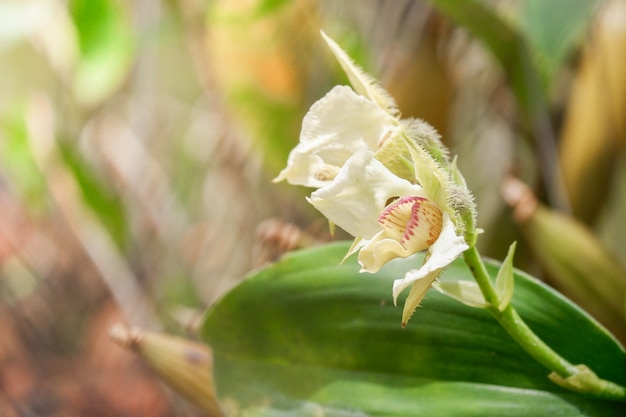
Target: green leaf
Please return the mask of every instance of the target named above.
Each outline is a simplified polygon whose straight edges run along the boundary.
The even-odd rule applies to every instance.
[[[255,17],[259,18],[264,16],[275,12],[282,7],[292,2],[292,0],[259,0],[255,6],[256,8],[256,15]]]
[[[76,71],[74,82],[74,91],[79,101],[88,104],[96,104],[115,91],[125,79],[130,69],[134,42],[134,38],[127,9],[124,3],[118,0],[71,0],[69,7],[77,31],[80,54],[80,58]]]
[[[549,88],[553,79],[570,53],[581,41],[601,0],[526,0],[518,3],[519,10],[514,9],[510,17],[502,16],[494,6],[489,6],[479,0],[468,0],[461,2],[454,0],[430,0],[442,13],[460,25],[465,27],[488,48],[507,74],[517,98],[525,111],[532,112],[533,97]],[[540,97],[533,100],[544,99]]]
[[[360,274],[354,257],[339,265],[350,243],[341,242],[290,254],[275,264],[254,273],[229,293],[207,313],[201,335],[213,347],[216,384],[223,406],[232,411],[230,415],[421,416],[498,416],[514,414],[518,416],[554,416],[623,415],[626,404],[596,399],[568,392],[547,380],[548,372],[517,346],[486,311],[468,307],[431,290],[410,325],[403,330],[400,323],[401,309],[393,306],[391,295],[392,282],[410,268],[421,264],[421,255],[388,263],[378,274]],[[512,303],[536,333],[573,364],[584,363],[603,378],[625,385],[624,350],[600,325],[562,296],[525,274],[516,271],[516,289]],[[444,280],[470,280],[472,275],[460,259],[447,269]],[[497,275],[498,265],[489,262],[488,269],[493,276]]]
[[[93,167],[76,148],[73,144],[62,141],[58,141],[63,163],[74,178],[80,189],[85,202],[102,223],[120,250],[125,250],[128,242],[130,228],[127,219],[124,205],[120,197],[109,183],[103,177],[96,174]]]
[[[39,169],[31,152],[28,140],[28,131],[24,114],[24,110],[21,105],[17,105],[0,118],[0,162],[3,172],[9,179],[10,184],[19,192],[30,210],[40,210],[46,208],[46,185],[44,177]]]
[[[522,10],[516,15],[520,16],[520,28],[528,42],[530,46],[531,53],[546,85],[550,86],[554,78],[569,55],[581,42],[586,31],[601,0],[526,0],[518,3]]]

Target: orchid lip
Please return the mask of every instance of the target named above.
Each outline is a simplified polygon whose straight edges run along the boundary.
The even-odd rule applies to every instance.
[[[412,252],[417,252],[429,248],[436,240],[441,233],[443,218],[443,214],[431,201],[426,198],[417,196],[406,196],[398,199],[388,206],[379,217],[378,221],[384,228],[388,236],[396,240],[400,243],[408,250]]]

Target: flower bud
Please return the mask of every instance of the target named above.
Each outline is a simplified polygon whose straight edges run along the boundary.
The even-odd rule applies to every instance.
[[[530,189],[518,179],[509,179],[504,186],[503,192],[505,200],[514,208],[514,216],[522,232],[530,244],[537,259],[549,274],[551,279],[563,293],[595,316],[615,334],[626,338],[626,324],[624,320],[624,301],[626,294],[626,267],[619,262],[587,227],[572,217],[549,208],[538,202]]]
[[[182,338],[164,334],[149,332],[143,332],[138,329],[128,329],[118,324],[110,330],[110,338],[122,346],[131,349],[138,353],[167,385],[204,411],[211,417],[222,417],[223,413],[216,399],[215,389],[212,377],[212,353],[206,345]]]

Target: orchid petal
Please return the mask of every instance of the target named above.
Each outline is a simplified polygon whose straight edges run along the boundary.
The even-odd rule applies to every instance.
[[[410,252],[397,241],[389,238],[379,238],[384,234],[381,232],[360,249],[358,260],[362,267],[360,272],[366,272],[375,273],[385,264],[391,260],[400,257],[405,258],[415,253],[416,252]]]
[[[376,235],[381,229],[378,219],[391,198],[407,195],[422,196],[422,188],[396,176],[375,159],[371,152],[359,151],[347,161],[344,167],[330,184],[313,192],[308,201],[332,222],[354,236],[369,239]]]
[[[355,93],[349,86],[336,86],[325,96],[314,104],[304,118],[299,143],[290,154],[287,166],[274,181],[286,180],[292,184],[319,188],[329,183],[348,159],[358,150],[376,150],[383,139],[399,128],[399,122],[370,100]]]

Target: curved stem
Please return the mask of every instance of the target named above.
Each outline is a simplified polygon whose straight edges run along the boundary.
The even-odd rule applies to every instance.
[[[565,378],[570,377],[579,373],[578,367],[570,363],[553,350],[534,333],[522,319],[510,303],[502,312],[496,316],[500,324],[519,345],[545,367],[550,370],[557,373],[560,377]]]
[[[612,382],[600,379],[592,372],[580,366],[575,366],[562,357],[538,337],[522,319],[511,304],[502,310],[498,310],[499,298],[488,272],[476,248],[472,246],[464,254],[464,258],[481,290],[486,301],[493,307],[487,308],[506,331],[524,350],[545,367],[557,375],[550,378],[563,387],[579,392],[592,393],[601,397],[615,399],[626,400],[626,388]],[[571,381],[578,376],[583,377],[582,381]]]

